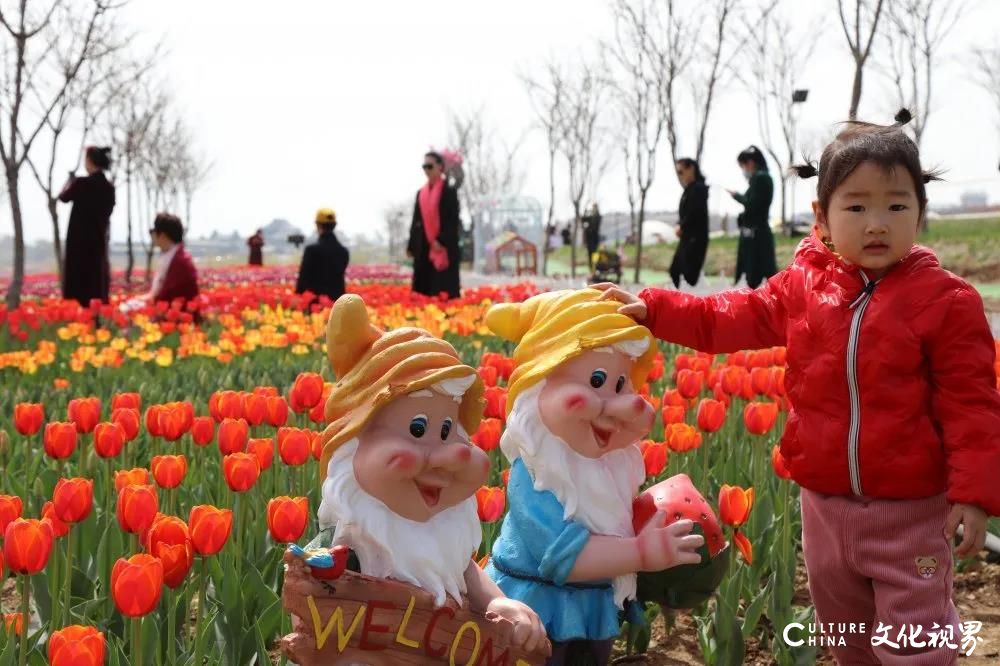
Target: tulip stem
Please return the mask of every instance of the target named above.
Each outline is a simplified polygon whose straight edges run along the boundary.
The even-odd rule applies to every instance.
[[[176,662],[176,593],[168,588],[167,593],[168,627],[168,659],[167,663],[171,666],[175,666]]]
[[[72,574],[73,542],[74,530],[71,524],[66,537],[66,554],[64,586],[64,602],[61,610],[62,622],[62,626],[68,626],[70,617],[71,591]]]
[[[242,585],[242,529],[241,529],[243,513],[240,500],[242,493],[236,493],[234,504],[234,526],[236,530],[236,550],[235,554],[236,562],[235,561],[237,575],[236,579],[238,587]]]
[[[201,666],[203,661],[202,654],[202,631],[201,626],[205,608],[207,587],[207,561],[204,555],[201,559],[201,568],[199,586],[199,596],[195,628],[195,655],[194,666]]]
[[[27,640],[29,631],[30,595],[30,576],[22,576],[21,612],[22,628],[20,638],[19,661],[19,666],[24,666],[27,662]]]
[[[142,665],[142,638],[141,627],[142,617],[137,617],[133,619],[133,637],[132,646],[133,664],[138,665]]]

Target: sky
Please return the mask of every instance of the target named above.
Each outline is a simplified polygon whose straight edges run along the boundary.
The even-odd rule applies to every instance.
[[[275,218],[285,218],[306,231],[317,207],[335,208],[341,230],[349,236],[381,229],[386,206],[410,201],[423,180],[420,163],[427,148],[445,146],[448,109],[484,108],[487,122],[509,141],[526,136],[517,161],[527,174],[523,192],[547,205],[548,167],[543,134],[531,130],[535,117],[517,72],[536,73],[549,56],[570,63],[594,54],[599,40],[610,35],[610,12],[607,0],[437,0],[431,3],[408,0],[307,0],[220,2],[197,0],[132,0],[122,21],[140,33],[132,47],[138,51],[161,39],[167,51],[158,68],[211,173],[195,195],[189,227],[194,236],[237,230],[246,235]],[[1000,202],[1000,139],[987,95],[973,84],[968,48],[1000,44],[1000,0],[982,0],[958,23],[935,79],[934,107],[923,149],[924,164],[945,168],[948,182],[929,188],[931,203],[955,202],[963,190],[986,191],[994,203]],[[805,67],[799,87],[810,89],[809,101],[799,108],[801,145],[817,152],[835,122],[846,118],[853,69],[832,0],[785,1],[796,32],[820,23],[817,47]],[[703,168],[712,187],[710,206],[718,212],[737,211],[723,190],[745,186],[734,157],[750,143],[761,143],[753,101],[738,82],[721,89],[709,129]],[[888,124],[896,110],[885,78],[868,69],[860,116]],[[26,172],[21,189],[29,242],[52,234],[43,199]],[[621,163],[610,166],[595,196],[603,211],[628,209]],[[666,160],[662,160],[648,203],[649,209],[675,209],[681,191]],[[680,153],[691,152],[695,146],[690,97],[681,90]],[[556,199],[558,216],[572,215],[561,164]],[[113,239],[125,238],[123,186],[112,226]],[[806,209],[814,182],[799,184],[796,193],[797,210]],[[12,231],[6,198],[0,209],[0,236]]]

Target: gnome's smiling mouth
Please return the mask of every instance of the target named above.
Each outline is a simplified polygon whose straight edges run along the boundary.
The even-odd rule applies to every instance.
[[[439,503],[442,490],[441,487],[432,486],[416,483],[416,486],[422,498],[429,508],[433,508]]]
[[[592,424],[591,428],[595,439],[598,445],[602,449],[607,448],[609,444],[611,436],[613,435],[613,430],[600,428],[599,426]]]

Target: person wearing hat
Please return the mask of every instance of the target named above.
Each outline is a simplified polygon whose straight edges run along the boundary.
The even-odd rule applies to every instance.
[[[744,194],[728,189],[729,194],[745,208],[737,220],[740,233],[734,281],[738,283],[745,273],[748,286],[755,289],[766,279],[777,273],[774,237],[770,225],[769,211],[772,201],[774,188],[765,157],[757,146],[752,145],[739,154],[737,160],[748,183],[748,188]]]
[[[539,614],[554,648],[549,664],[606,664],[620,629],[619,612],[625,610],[629,621],[642,624],[640,605],[628,602],[636,597],[636,572],[659,571],[681,564],[698,563],[703,537],[692,533],[692,521],[677,521],[663,528],[652,523],[638,535],[633,528],[632,502],[647,475],[638,444],[653,426],[654,410],[636,391],[645,381],[657,349],[650,331],[617,311],[617,304],[600,300],[601,292],[593,289],[546,292],[521,303],[498,303],[487,312],[486,324],[496,335],[517,344],[514,354],[515,369],[507,386],[507,424],[499,446],[512,465],[507,490],[508,511],[486,570],[507,596],[526,602]]]
[[[345,545],[350,551],[347,564],[367,576],[396,580],[420,587],[432,595],[438,608],[450,600],[483,614],[494,613],[514,624],[512,643],[531,652],[546,646],[544,631],[536,614],[525,604],[505,598],[472,558],[483,538],[475,493],[488,479],[490,460],[486,453],[470,443],[468,433],[477,430],[484,408],[484,386],[475,369],[463,363],[452,345],[417,327],[383,331],[371,324],[365,304],[359,295],[349,294],[338,299],[331,311],[327,331],[328,356],[337,380],[325,404],[326,428],[321,436],[322,500],[317,514],[322,534],[313,542],[330,549]]]
[[[317,211],[315,220],[319,237],[316,242],[306,246],[300,266],[296,287],[296,294],[310,293],[315,297],[326,296],[332,303],[345,293],[345,274],[349,261],[349,251],[337,238],[334,232],[337,223],[335,212],[327,207]]]

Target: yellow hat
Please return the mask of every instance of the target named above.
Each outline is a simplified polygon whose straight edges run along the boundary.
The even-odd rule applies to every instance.
[[[327,329],[328,356],[337,379],[325,406],[325,417],[328,424],[322,435],[320,478],[325,478],[329,461],[338,447],[359,434],[379,409],[398,397],[432,386],[444,380],[474,376],[475,380],[460,400],[459,421],[468,434],[475,433],[482,417],[484,386],[475,369],[463,363],[452,345],[421,329],[404,327],[384,333],[370,322],[366,306],[360,296],[346,293],[336,301],[331,311]]]
[[[316,223],[322,223],[326,224],[331,223],[336,223],[336,214],[334,210],[330,208],[320,208],[316,214]]]
[[[647,349],[634,365],[630,376],[636,388],[644,384],[657,349],[655,339],[647,328],[617,311],[620,304],[612,300],[598,300],[603,292],[591,289],[545,292],[520,303],[506,303],[495,305],[486,313],[486,324],[495,334],[518,344],[514,352],[515,369],[509,381],[506,408],[509,415],[518,394],[542,380],[561,364],[587,350],[611,346],[619,342],[646,339],[650,342]]]

